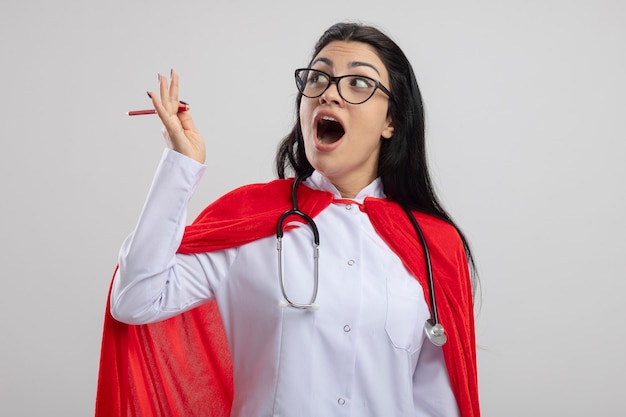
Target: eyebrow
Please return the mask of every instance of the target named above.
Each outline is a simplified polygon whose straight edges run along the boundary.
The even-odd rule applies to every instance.
[[[349,63],[349,68],[354,68],[363,66],[371,68],[380,76],[381,75],[377,68],[372,64],[366,62],[358,61],[354,61]],[[324,57],[320,57],[315,59],[315,60],[311,62],[311,66],[319,62],[321,62],[329,66],[332,66],[332,61],[329,59]]]

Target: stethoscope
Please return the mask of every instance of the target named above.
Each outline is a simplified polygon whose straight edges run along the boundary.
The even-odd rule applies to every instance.
[[[291,190],[292,208],[284,212],[278,219],[276,236],[277,238],[278,270],[279,280],[281,291],[287,306],[299,309],[319,309],[319,305],[315,303],[317,297],[319,280],[319,232],[315,223],[311,217],[299,210],[297,199],[297,188],[303,177],[297,177],[294,182]],[[282,243],[284,223],[286,218],[294,215],[303,219],[310,228],[313,234],[314,281],[312,294],[308,303],[297,303],[290,299],[286,292],[283,272],[282,249]],[[421,242],[426,263],[431,306],[432,306],[431,318],[426,321],[424,328],[425,334],[432,343],[437,346],[443,346],[447,340],[444,327],[439,323],[431,261],[427,243],[420,227],[411,210],[404,206],[403,209],[409,218]]]

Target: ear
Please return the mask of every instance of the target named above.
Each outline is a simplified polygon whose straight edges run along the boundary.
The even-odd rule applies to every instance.
[[[381,137],[385,139],[389,139],[393,137],[394,129],[391,118],[392,117],[388,117],[386,121],[386,125],[381,133]]]

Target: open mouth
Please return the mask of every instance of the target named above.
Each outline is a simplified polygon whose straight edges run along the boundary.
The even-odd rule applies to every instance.
[[[337,141],[344,135],[345,131],[342,125],[335,119],[331,117],[327,116],[322,116],[317,122],[317,137],[320,142],[324,144],[331,144]]]

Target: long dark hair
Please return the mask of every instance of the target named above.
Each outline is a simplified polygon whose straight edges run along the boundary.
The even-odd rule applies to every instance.
[[[320,38],[314,48],[312,59],[316,57],[325,46],[334,41],[350,41],[364,43],[374,48],[389,73],[391,91],[394,99],[389,100],[388,114],[391,118],[394,130],[392,139],[382,140],[378,163],[378,175],[382,181],[384,191],[388,198],[406,207],[435,216],[447,222],[456,228],[462,240],[472,273],[473,287],[477,281],[476,267],[468,241],[441,204],[435,192],[428,169],[425,146],[425,127],[422,97],[410,62],[396,43],[376,28],[355,23],[337,23],[329,28]],[[296,176],[308,177],[314,169],[306,157],[299,113],[302,95],[298,94],[296,101],[296,122],[292,130],[281,142],[275,159],[278,178],[285,178],[286,170],[292,169]]]

